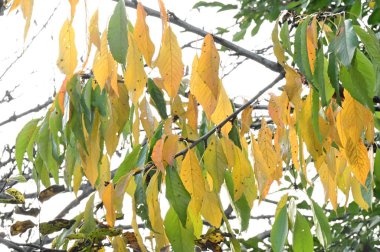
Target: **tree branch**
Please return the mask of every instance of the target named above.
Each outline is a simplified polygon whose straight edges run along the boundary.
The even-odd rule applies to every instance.
[[[184,156],[187,152],[189,150],[193,148],[198,144],[206,140],[219,129],[223,127],[226,123],[230,121],[234,118],[246,108],[256,101],[257,99],[276,84],[282,79],[284,78],[285,74],[282,72],[276,79],[260,91],[250,100],[244,104],[236,110],[224,120],[213,128],[207,133],[201,137],[196,140],[186,148],[175,155],[174,158],[176,158],[180,156]]]
[[[1,122],[0,123],[0,127],[11,122],[15,121],[20,118],[34,112],[37,112],[44,108],[45,108],[53,102],[53,101],[50,97],[45,103],[37,105],[37,106],[33,108],[23,112],[20,114],[15,114],[11,116],[7,119]]]
[[[282,73],[283,69],[281,65],[277,63],[267,59],[253,52],[239,46],[235,44],[216,35],[213,35],[215,42],[235,52],[235,56],[236,55],[244,56],[261,64],[271,70],[275,72]],[[188,31],[204,37],[209,33],[205,31],[184,21],[179,18],[173,13],[169,12],[168,15],[170,22],[185,29],[185,31]],[[144,6],[145,10],[148,15],[160,18],[160,12],[150,8]],[[125,0],[125,6],[132,8],[137,8],[137,3],[133,1]],[[112,1],[118,1],[114,0]]]

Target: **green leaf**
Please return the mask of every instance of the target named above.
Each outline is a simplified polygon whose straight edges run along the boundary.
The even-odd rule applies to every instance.
[[[271,231],[270,239],[272,246],[272,248],[274,252],[278,252],[282,251],[286,241],[288,233],[288,220],[287,209],[286,204],[280,211],[276,218]]]
[[[294,58],[295,62],[301,71],[309,82],[312,83],[312,76],[307,50],[307,27],[310,19],[309,15],[297,28],[295,35],[294,50]]]
[[[335,51],[337,56],[337,57],[340,61],[345,67],[349,67],[354,56],[355,51],[359,44],[356,34],[353,29],[352,22],[351,20],[345,20],[343,24],[340,26],[338,35],[337,36],[331,45],[332,47],[331,49]]]
[[[380,9],[378,1],[377,1],[375,10],[372,13],[368,19],[368,24],[372,25],[379,24],[380,22]]]
[[[88,200],[86,204],[86,205],[83,217],[83,225],[80,230],[80,233],[88,234],[92,232],[95,228],[96,230],[96,224],[94,216],[94,198],[95,194],[92,194],[92,195]]]
[[[83,117],[85,125],[87,132],[91,132],[92,130],[92,126],[94,114],[91,108],[92,85],[92,78],[90,78],[87,82],[83,88],[80,101],[81,101],[81,105],[83,109]]]
[[[325,69],[324,64],[324,60],[323,47],[320,47],[317,52],[314,75],[315,86],[318,88],[322,103],[322,106],[327,106],[327,102],[326,95],[325,86],[324,71]]]
[[[170,167],[165,171],[167,171],[166,176],[166,197],[181,222],[183,227],[186,227],[187,213],[188,205],[191,199],[191,196],[185,188],[175,167]]]
[[[233,36],[233,41],[239,41],[243,39],[246,33],[246,29],[242,28],[244,29],[242,29],[238,32],[236,32]]]
[[[291,50],[290,38],[289,31],[288,22],[285,22],[282,27],[280,31],[280,37],[282,45],[285,50],[288,54],[292,56],[293,54]]]
[[[360,18],[362,13],[362,5],[360,0],[355,0],[355,1],[350,10],[350,14],[357,18]]]
[[[315,90],[313,90],[312,95],[312,125],[315,133],[320,143],[321,141],[322,143],[322,137],[319,126],[319,111],[320,107],[319,96],[318,92]]]
[[[297,211],[293,237],[293,248],[294,252],[302,252],[313,251],[313,239],[312,235],[310,231],[310,227],[307,220]]]
[[[340,89],[339,82],[339,68],[337,63],[336,58],[335,52],[331,52],[329,55],[328,68],[328,76],[331,84],[335,90],[336,99],[338,104],[341,105]]]
[[[141,149],[141,145],[136,145],[130,153],[126,155],[124,160],[123,161],[120,165],[116,172],[114,177],[113,178],[113,183],[117,183],[121,177],[125,175],[129,172],[134,168],[136,167],[137,162],[139,158],[139,154]]]
[[[20,174],[22,173],[22,166],[24,154],[26,151],[29,144],[32,139],[31,135],[32,136],[37,128],[37,125],[40,119],[33,119],[26,124],[19,133],[16,139],[15,152],[15,157],[17,164],[18,169]]]
[[[372,64],[366,56],[359,50],[357,50],[350,69],[349,70],[342,66],[341,73],[341,80],[344,88],[346,88],[355,99],[372,110],[373,112],[373,102],[375,78],[375,73]]]
[[[331,242],[331,232],[330,228],[329,223],[323,211],[319,205],[313,201],[312,202],[313,219],[316,229],[316,235],[319,241],[324,248],[327,248],[328,246]]]
[[[128,38],[127,19],[124,2],[123,0],[119,0],[115,7],[114,11],[109,21],[107,38],[111,53],[114,59],[118,62],[124,65],[126,64],[126,55],[128,47]]]
[[[158,112],[162,119],[167,119],[168,117],[166,107],[166,103],[164,97],[164,93],[154,84],[153,80],[149,78],[148,81],[148,91],[150,95],[153,100],[153,104],[156,108]]]
[[[372,209],[372,203],[373,193],[372,186],[373,176],[371,172],[369,172],[364,186],[360,184],[361,193],[364,200],[368,205],[370,209],[371,207]]]
[[[355,25],[353,28],[363,43],[368,54],[372,60],[374,64],[380,65],[380,44],[379,40],[376,36],[376,35],[372,30],[368,28],[367,31],[363,30],[360,26]]]
[[[165,232],[172,246],[173,251],[177,252],[193,252],[195,244],[194,243],[194,239],[193,230],[189,228],[185,228],[182,224],[173,207],[171,207],[167,213],[164,220]]]

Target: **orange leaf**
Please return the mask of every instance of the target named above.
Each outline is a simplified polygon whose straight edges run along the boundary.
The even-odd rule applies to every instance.
[[[252,124],[252,116],[253,106],[248,106],[247,108],[243,110],[241,117],[241,127],[240,136],[242,136],[247,133],[248,133]]]
[[[163,155],[164,140],[162,139],[166,136],[163,136],[163,138],[159,139],[155,144],[153,148],[152,154],[151,156],[152,160],[156,166],[160,171],[164,173],[165,171],[165,166],[164,168],[162,153]]]
[[[314,17],[311,23],[307,28],[307,49],[310,67],[312,73],[314,73],[316,56],[317,42],[318,44],[317,37],[317,30],[316,17]]]
[[[300,74],[299,74],[292,68],[286,65],[284,68],[286,72],[285,79],[286,77],[286,84],[284,88],[285,91],[288,96],[289,100],[289,102],[290,100],[297,109],[301,101],[302,84],[302,80]]]
[[[104,206],[106,210],[106,220],[109,226],[113,227],[116,219],[116,216],[113,203],[114,199],[114,193],[115,193],[113,184],[111,183],[109,183],[105,188],[103,193],[102,196],[102,201]]]
[[[152,66],[152,57],[154,53],[155,49],[154,45],[149,35],[149,28],[147,25],[145,20],[147,15],[142,4],[138,1],[137,10],[137,17],[135,26],[134,35],[138,47],[140,51],[143,55],[148,66]]]
[[[161,16],[163,28],[164,31],[167,27],[168,25],[168,17],[165,6],[163,0],[158,0],[159,7],[160,9]]]
[[[182,62],[182,52],[177,40],[177,39],[170,26],[168,26],[164,31],[163,35],[162,42],[158,57],[156,61],[156,65],[158,68],[162,78],[163,78],[164,84],[165,89],[170,97],[172,98],[176,96],[184,73],[184,66]]]
[[[155,121],[152,114],[149,104],[147,102],[145,96],[140,103],[139,107],[140,109],[140,120],[143,127],[149,139],[152,137],[155,127]]]
[[[142,60],[142,56],[137,46],[137,43],[132,33],[128,32],[128,39],[129,43],[127,55],[127,66],[124,81],[127,88],[134,104],[136,104],[143,93],[146,85],[147,78]]]
[[[59,43],[59,55],[57,61],[58,68],[65,74],[70,77],[74,72],[76,68],[77,64],[77,52],[75,44],[75,33],[73,28],[68,20],[66,20],[62,27],[60,32]]]
[[[30,24],[32,13],[33,8],[34,0],[23,0],[21,4],[21,9],[23,13],[24,18],[26,21],[24,31],[24,41],[26,37],[30,26]]]
[[[178,148],[178,142],[179,136],[177,135],[169,135],[166,139],[164,143],[162,156],[164,161],[165,161],[171,166],[173,166],[174,162],[174,157],[177,152]]]
[[[69,0],[71,7],[71,23],[75,15],[76,9],[77,3],[78,5],[79,0]]]
[[[11,7],[10,6],[9,13],[19,7],[21,3],[23,0],[14,0]]]
[[[268,111],[270,116],[275,124],[280,127],[284,127],[284,126],[287,122],[287,112],[288,104],[289,102],[285,92],[281,92],[283,93],[279,96],[273,95],[275,94],[270,94],[270,98],[268,106]]]

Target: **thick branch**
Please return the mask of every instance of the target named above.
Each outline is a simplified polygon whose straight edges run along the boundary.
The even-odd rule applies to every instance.
[[[37,106],[33,108],[23,112],[20,114],[15,114],[10,117],[7,119],[1,122],[0,121],[0,126],[2,126],[11,122],[15,121],[20,118],[34,112],[37,112],[44,108],[45,108],[53,102],[53,101],[50,97],[45,103],[37,105]]]
[[[280,81],[284,77],[284,73],[281,73],[276,79],[260,91],[250,100],[244,104],[240,107],[224,120],[213,128],[207,133],[193,142],[190,146],[179,152],[175,155],[175,158],[180,156],[184,156],[187,152],[189,150],[193,148],[198,144],[205,141],[206,140],[219,129],[221,129],[226,123],[231,121],[232,120],[240,113],[246,108],[256,101],[262,95]]]
[[[266,67],[275,72],[280,72],[284,71],[281,65],[277,63],[267,59],[253,52],[239,46],[233,43],[218,36],[213,35],[215,42],[235,52],[235,56],[236,55],[244,56],[261,64]],[[169,20],[170,22],[179,26],[183,28],[187,31],[191,32],[204,37],[209,33],[180,19],[172,13],[169,13]],[[145,10],[148,15],[160,18],[160,12],[150,8],[144,6]],[[136,8],[137,6],[135,1],[131,1],[125,0],[125,6],[132,8]],[[113,0],[116,1],[118,0]]]

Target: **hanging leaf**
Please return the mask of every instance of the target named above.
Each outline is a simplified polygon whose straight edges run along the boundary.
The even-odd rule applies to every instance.
[[[168,165],[173,166],[174,164],[174,156],[176,155],[178,148],[179,135],[169,135],[165,140],[163,147],[162,154],[163,161],[165,161]]]
[[[314,74],[315,68],[316,54],[316,50],[318,46],[317,29],[317,20],[315,16],[312,21],[308,26],[306,32],[306,40],[307,50],[309,61],[311,73]]]
[[[159,70],[160,74],[163,79],[165,89],[169,97],[173,98],[177,95],[184,72],[184,66],[182,62],[182,52],[177,40],[177,39],[170,26],[164,29],[161,45],[158,57],[155,63]]]
[[[335,51],[337,57],[344,66],[348,68],[349,67],[354,56],[355,51],[359,43],[359,42],[356,35],[354,29],[353,31],[352,21],[350,20],[345,20],[339,28],[338,33],[335,39],[331,45],[330,43],[331,49]]]
[[[109,47],[113,57],[118,63],[125,65],[126,63],[126,58],[128,46],[128,38],[127,19],[124,2],[123,0],[119,0],[116,5],[112,15],[109,21],[108,28],[108,35],[107,35]]]
[[[157,168],[163,173],[165,172],[165,166],[164,168],[162,153],[163,155],[164,139],[162,138],[155,143],[151,156],[152,160]]]
[[[83,219],[83,225],[80,229],[80,233],[88,234],[92,232],[92,231],[96,229],[96,222],[94,216],[94,200],[95,194],[91,194],[93,195],[88,199],[84,212]]]
[[[14,236],[19,234],[23,234],[25,232],[29,229],[37,225],[35,224],[30,220],[26,220],[24,221],[17,221],[13,224],[11,225],[10,230],[11,235]]]
[[[185,228],[185,226],[181,223],[180,219],[177,214],[173,207],[171,207],[166,214],[164,223],[165,227],[165,232],[171,244],[172,248],[174,252],[194,252],[194,236],[192,230],[189,228]]]
[[[233,112],[232,106],[227,94],[220,80],[219,89],[218,87],[219,93],[219,94],[216,107],[212,115],[211,114],[211,119],[213,123],[218,124],[225,120],[228,116],[232,114]],[[232,122],[228,122],[221,128],[221,132],[226,136],[228,136],[228,133],[231,131],[232,127]]]
[[[30,24],[30,23],[32,15],[33,8],[34,2],[34,0],[22,0],[21,6],[21,10],[22,10],[25,21],[26,21],[24,29],[24,41],[26,38],[29,30]]]
[[[300,252],[313,251],[314,249],[313,239],[308,221],[297,211],[293,237],[293,250],[296,252]]]
[[[76,9],[77,3],[78,5],[79,0],[69,0],[71,7],[71,22],[72,22],[75,15]]]
[[[217,228],[221,227],[222,221],[222,211],[220,208],[220,200],[218,195],[216,191],[213,191],[209,192],[205,192],[204,196],[203,205],[202,203],[201,213],[205,220],[213,226]]]
[[[129,92],[129,94],[132,98],[133,103],[136,105],[139,99],[143,93],[146,85],[147,80],[147,76],[145,72],[144,67],[142,60],[142,56],[137,46],[137,42],[134,37],[132,33],[128,33],[129,44],[127,58],[127,66],[125,74],[124,82]]]
[[[33,119],[27,123],[22,129],[17,136],[16,140],[15,151],[15,157],[17,164],[18,169],[20,174],[22,174],[22,166],[24,155],[29,145],[32,144],[33,137],[31,137],[37,129],[37,125],[40,120],[41,119]]]
[[[151,98],[150,102],[154,105],[162,119],[166,119],[168,118],[166,106],[166,102],[164,98],[164,94],[161,90],[161,89],[157,87],[153,80],[149,78],[147,83],[148,91],[151,97]]]
[[[71,23],[69,20],[66,20],[63,25],[60,31],[59,42],[59,55],[57,61],[57,65],[61,72],[68,76],[72,76],[76,68],[77,64],[77,52],[75,44],[75,33]]]
[[[278,35],[278,29],[279,17],[276,21],[274,28],[271,35],[273,44],[273,50],[278,62],[283,66],[286,64],[285,53],[284,55],[284,50],[280,42]],[[287,23],[286,21],[285,23]]]
[[[111,183],[109,183],[105,188],[103,193],[102,196],[102,201],[104,206],[106,210],[106,220],[109,226],[114,227],[116,216],[114,205],[114,198],[115,194],[114,185]]]
[[[136,42],[137,40],[137,45],[140,51],[143,55],[148,66],[152,67],[152,58],[155,50],[155,46],[151,40],[149,33],[149,28],[145,20],[147,15],[142,4],[138,1],[137,8],[137,17],[134,31],[134,35]]]
[[[174,167],[167,170],[166,177],[166,196],[171,206],[176,213],[177,217],[182,222],[182,227],[186,227],[187,213],[188,206],[191,199],[191,196],[185,188],[176,169]],[[169,240],[171,239],[169,236]]]
[[[196,214],[200,212],[205,191],[205,184],[200,164],[196,155],[191,148],[187,153],[181,165],[180,174],[181,179],[186,189],[191,196],[190,207]]]
[[[103,89],[109,76],[110,71],[109,66],[109,56],[110,54],[108,50],[107,37],[107,30],[104,30],[103,34],[102,35],[100,47],[98,49],[95,55],[93,65],[93,70],[95,78],[99,84],[102,90]]]
[[[195,96],[191,94],[189,94],[189,99],[186,113],[187,123],[192,129],[196,131],[197,130],[198,122],[198,105]]]
[[[316,235],[319,241],[324,248],[327,248],[329,244],[330,244],[332,239],[331,234],[329,223],[323,211],[319,206],[318,204],[313,201],[312,202],[313,219],[316,229]]]
[[[288,223],[287,208],[285,205],[280,211],[278,215],[276,216],[275,221],[272,228],[270,236],[270,240],[272,245],[272,248],[274,252],[278,252],[282,251],[286,241],[288,233]]]

